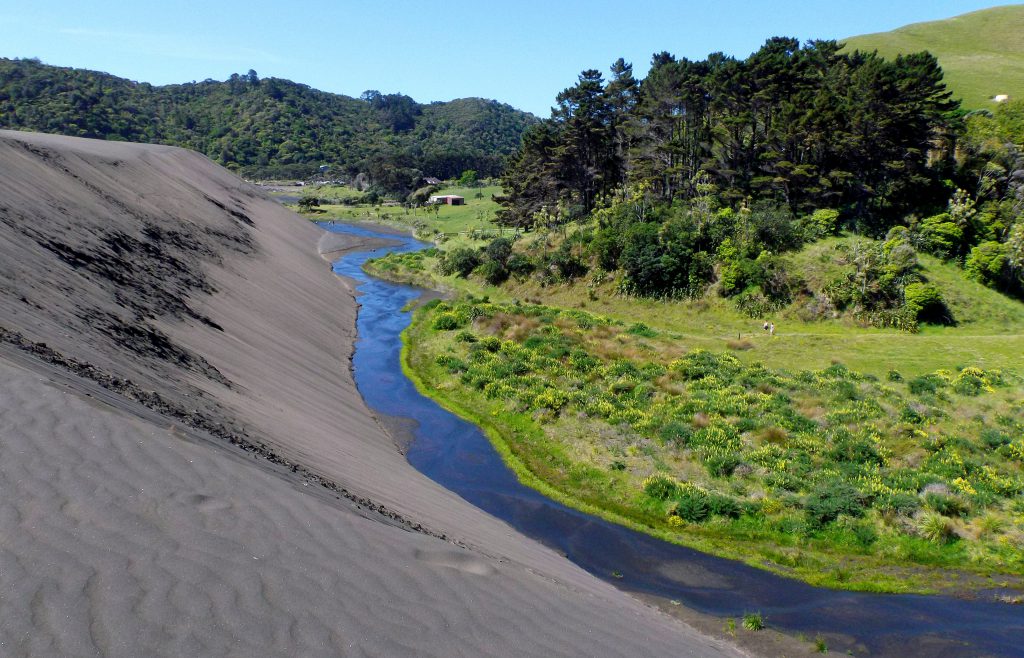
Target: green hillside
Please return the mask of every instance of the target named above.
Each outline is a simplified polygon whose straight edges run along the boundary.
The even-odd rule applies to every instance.
[[[913,24],[888,32],[845,38],[847,50],[877,51],[885,57],[927,50],[937,57],[946,75],[947,84],[963,101],[965,109],[993,107],[992,96],[1006,94],[1013,98],[1024,98],[1024,5],[1018,4],[978,11],[939,21]]]

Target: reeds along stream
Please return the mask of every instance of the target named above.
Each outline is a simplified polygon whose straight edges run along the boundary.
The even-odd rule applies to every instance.
[[[418,392],[400,365],[401,333],[411,321],[411,312],[402,310],[423,291],[370,277],[361,269],[364,261],[391,251],[409,252],[430,246],[408,237],[380,234],[358,226],[334,224],[324,226],[332,231],[394,240],[395,245],[371,251],[349,253],[333,266],[337,273],[357,281],[359,292],[358,338],[353,361],[356,383],[367,404],[378,413],[414,421],[413,441],[407,453],[410,463],[424,474],[527,535],[560,552],[586,570],[621,587],[674,600],[699,611],[723,617],[741,617],[746,613],[761,612],[767,626],[812,637],[821,634],[832,651],[851,651],[856,655],[927,656],[1022,656],[1020,638],[1024,636],[1024,608],[983,600],[972,601],[939,596],[883,595],[827,590],[659,540],[561,505],[520,484],[478,427],[458,418]]]

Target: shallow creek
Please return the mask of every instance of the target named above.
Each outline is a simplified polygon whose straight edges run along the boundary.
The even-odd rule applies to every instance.
[[[356,383],[368,406],[409,426],[414,437],[406,456],[414,467],[475,505],[562,554],[586,570],[624,589],[661,597],[706,614],[737,618],[748,612],[760,611],[769,626],[789,633],[826,638],[830,651],[858,655],[916,656],[1024,656],[1024,606],[938,596],[865,594],[818,588],[745,565],[665,542],[564,506],[519,483],[477,426],[462,420],[419,393],[400,366],[401,332],[409,325],[411,313],[402,309],[424,291],[374,278],[362,271],[363,262],[391,251],[408,252],[429,246],[410,237],[377,233],[361,226],[325,223],[324,228],[335,232],[393,240],[395,245],[364,252],[351,252],[333,265],[336,272],[357,282],[359,294],[358,335],[353,361]]]

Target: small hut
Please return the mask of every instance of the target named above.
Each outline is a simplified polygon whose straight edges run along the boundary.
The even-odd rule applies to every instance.
[[[461,205],[465,205],[465,198],[457,195],[435,195],[430,197],[428,203],[433,204],[444,204],[454,206]]]

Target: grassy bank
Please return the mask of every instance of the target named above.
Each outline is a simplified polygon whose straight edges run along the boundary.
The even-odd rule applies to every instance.
[[[838,366],[792,373],[742,361],[731,355],[689,349],[678,335],[589,313],[541,306],[460,302],[432,305],[419,312],[404,337],[403,366],[421,390],[454,412],[482,426],[502,456],[524,483],[559,501],[665,539],[824,586],[894,592],[1020,586],[1024,532],[1021,469],[1019,382],[1013,374],[971,368],[905,377],[895,370],[882,380]]]

